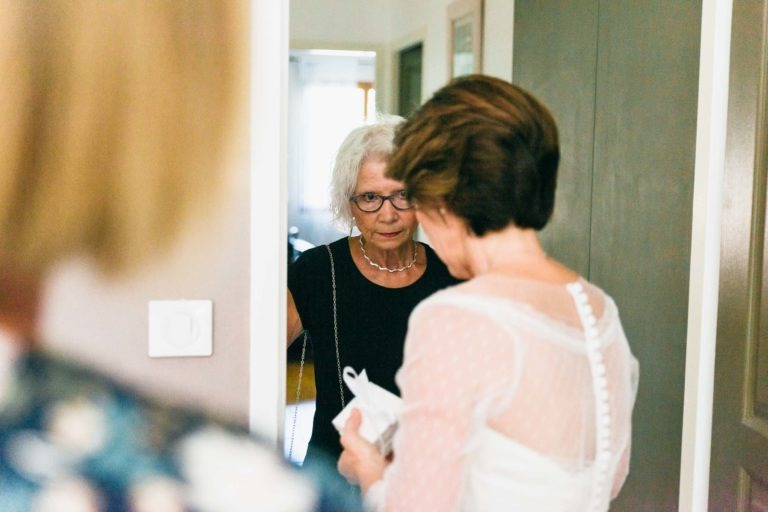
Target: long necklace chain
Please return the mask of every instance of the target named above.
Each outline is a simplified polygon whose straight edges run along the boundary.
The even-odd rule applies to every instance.
[[[342,380],[342,373],[340,361],[338,326],[336,282],[335,275],[335,265],[332,252],[329,245],[326,245],[329,255],[331,267],[332,289],[333,308],[334,328],[334,335],[336,358],[341,405],[342,409],[345,407],[345,403]]]
[[[389,272],[391,273],[404,271],[410,268],[415,264],[417,257],[417,244],[414,240],[414,249],[413,256],[411,261],[408,265],[398,268],[391,269],[385,266],[381,266],[370,259],[365,250],[362,235],[358,239],[364,259],[372,266],[380,270]]]

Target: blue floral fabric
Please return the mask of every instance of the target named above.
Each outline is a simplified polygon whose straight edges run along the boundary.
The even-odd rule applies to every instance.
[[[71,510],[75,511],[146,512],[160,510],[171,512],[286,510],[359,510],[358,504],[343,482],[338,482],[332,468],[316,468],[310,473],[300,474],[278,459],[276,452],[254,438],[243,428],[213,419],[199,412],[165,405],[145,398],[95,372],[40,352],[32,352],[21,359],[15,368],[16,373],[0,407],[0,504],[3,512]]]

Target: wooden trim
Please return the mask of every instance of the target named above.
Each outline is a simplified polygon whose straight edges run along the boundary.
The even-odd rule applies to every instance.
[[[768,440],[768,420],[756,416],[753,416],[742,419],[741,424],[745,427]]]
[[[763,15],[763,40],[756,126],[753,196],[748,269],[748,314],[746,334],[747,339],[744,363],[744,372],[742,414],[742,423],[768,437],[768,423],[764,417],[756,422],[754,407],[757,374],[756,357],[758,348],[763,274],[763,260],[765,248],[766,228],[766,186],[768,182],[768,119],[768,36],[768,2],[764,2]]]
[[[736,506],[736,512],[747,512],[760,510],[764,510],[765,503],[755,503],[754,499],[759,494],[762,499],[764,497],[765,491],[768,487],[764,481],[754,475],[748,470],[742,466],[738,466],[738,484]],[[757,486],[758,492],[755,491]]]
[[[751,484],[751,477],[747,471],[743,467],[739,466],[738,469],[737,498],[736,502],[737,504],[737,508],[736,512],[749,512],[749,503]]]

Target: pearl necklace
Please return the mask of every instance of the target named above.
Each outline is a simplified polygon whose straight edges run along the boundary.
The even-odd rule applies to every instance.
[[[414,241],[414,250],[413,257],[410,263],[407,265],[399,268],[391,269],[385,266],[382,266],[372,261],[365,251],[362,235],[358,238],[363,256],[368,263],[379,270],[386,271],[391,273],[398,272],[402,272],[410,268],[415,264],[417,257],[417,245]]]

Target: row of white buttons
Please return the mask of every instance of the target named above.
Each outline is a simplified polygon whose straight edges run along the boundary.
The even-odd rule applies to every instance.
[[[603,359],[598,338],[597,322],[587,296],[581,284],[577,282],[568,285],[567,289],[574,299],[585,332],[587,353],[593,377],[593,387],[595,394],[595,407],[597,434],[596,442],[595,481],[592,493],[590,510],[595,512],[608,510],[609,492],[610,482],[607,482],[611,455],[611,418],[605,365]]]

